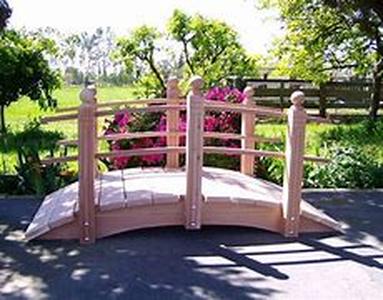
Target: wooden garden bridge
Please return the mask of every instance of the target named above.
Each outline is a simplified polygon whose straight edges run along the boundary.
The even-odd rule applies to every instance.
[[[45,198],[26,232],[26,239],[79,239],[81,243],[94,243],[96,239],[134,229],[162,226],[183,225],[187,229],[198,229],[203,225],[233,225],[255,227],[277,232],[290,237],[295,237],[304,232],[323,232],[341,229],[337,222],[301,199],[301,192],[304,160],[326,162],[326,159],[304,156],[305,128],[307,122],[328,122],[327,120],[307,115],[303,107],[304,96],[302,92],[294,92],[291,97],[292,105],[286,114],[281,111],[257,106],[253,100],[252,88],[245,89],[246,99],[241,105],[205,100],[202,93],[203,80],[195,76],[191,81],[191,90],[186,99],[181,99],[177,79],[169,79],[166,99],[160,99],[96,103],[96,88],[88,87],[80,93],[82,103],[79,107],[62,109],[60,115],[45,118],[44,122],[51,122],[78,119],[78,141],[62,141],[61,144],[77,144],[78,155],[43,160],[44,164],[72,161],[78,161],[79,171],[79,181],[52,193]],[[116,113],[109,107],[128,106],[123,109],[129,112],[167,112],[167,132],[139,132],[97,136],[97,118]],[[280,118],[287,117],[286,153],[258,150],[254,149],[258,142],[275,142],[253,134],[256,119],[263,116]],[[137,168],[112,171],[100,174],[97,168],[98,158],[147,155],[166,154],[166,168]],[[241,114],[241,134],[204,132],[203,120],[205,111],[229,111]],[[286,160],[283,187],[270,182],[253,177],[254,158],[260,156],[273,157]],[[166,147],[99,152],[99,140],[115,140],[166,136]],[[241,172],[215,168],[203,168],[203,153],[233,154],[241,156]],[[241,148],[233,148],[204,146],[204,138],[231,139],[241,140]],[[178,131],[179,113],[187,110],[187,133]],[[179,157],[181,153],[186,153],[186,167],[180,168]],[[182,147],[179,142],[182,135],[186,135],[186,147]]]

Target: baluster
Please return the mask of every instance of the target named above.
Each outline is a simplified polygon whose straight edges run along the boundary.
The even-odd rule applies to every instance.
[[[179,137],[177,133],[179,129],[179,110],[168,110],[166,113],[167,118],[166,119],[166,129],[168,134],[167,137],[167,147],[175,147],[179,146]],[[167,85],[167,105],[179,105],[180,101],[180,90],[178,86],[178,79],[173,77],[168,80]],[[172,169],[179,168],[179,154],[176,152],[169,152],[166,157],[166,168]]]
[[[304,93],[300,91],[296,91],[291,96],[291,101],[293,105],[288,109],[288,123],[286,141],[286,161],[283,188],[283,200],[284,235],[288,237],[294,237],[298,236],[299,230],[300,212],[300,208],[303,174],[303,158],[305,142],[305,128],[307,119],[307,115],[303,106],[304,100]]]
[[[253,150],[255,147],[254,133],[255,121],[255,113],[251,112],[243,112],[241,118],[241,134],[246,137],[241,140],[241,148],[244,150]],[[252,176],[254,172],[254,164],[255,160],[253,155],[241,154],[241,173]],[[254,90],[250,87],[246,87],[244,91],[245,95],[245,99],[243,105],[249,108],[255,108],[255,103],[253,100]]]
[[[96,174],[96,161],[95,157],[96,147],[96,118],[95,114],[96,110],[96,89],[94,88],[85,88],[80,94],[80,98],[82,102],[79,108],[79,124],[78,122],[79,145],[79,215],[80,243],[85,244],[90,244],[95,242],[96,236],[95,196],[94,185]]]
[[[188,229],[199,229],[201,225],[202,184],[203,145],[204,113],[204,101],[201,90],[203,85],[202,77],[196,76],[191,79],[191,90],[188,95],[187,100],[187,128],[186,151],[186,187],[185,208],[186,222],[185,227]]]

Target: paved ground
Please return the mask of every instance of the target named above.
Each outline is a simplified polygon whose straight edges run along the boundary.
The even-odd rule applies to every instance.
[[[22,240],[22,234],[38,205],[37,201],[29,199],[0,199],[0,298],[9,299],[207,299],[383,299],[383,192],[372,192],[337,193],[315,192],[306,193],[305,198],[336,218],[350,224],[345,235],[329,237],[306,235],[296,240],[285,239],[276,234],[250,229],[226,227],[208,227],[199,232],[187,232],[180,228],[168,228],[136,231],[101,240],[94,246],[82,247],[76,242],[36,242],[25,244]]]

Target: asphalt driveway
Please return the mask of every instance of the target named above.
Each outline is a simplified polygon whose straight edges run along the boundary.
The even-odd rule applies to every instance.
[[[163,228],[130,232],[99,240],[95,245],[82,247],[75,241],[64,242],[40,241],[24,243],[22,234],[40,203],[34,199],[0,199],[0,294],[3,299],[203,299],[383,299],[383,191],[357,192],[305,192],[304,198],[334,217],[349,225],[345,235],[330,236],[304,235],[297,239],[286,239],[278,235],[264,231],[237,227],[206,227],[198,232],[188,232],[179,227]]]

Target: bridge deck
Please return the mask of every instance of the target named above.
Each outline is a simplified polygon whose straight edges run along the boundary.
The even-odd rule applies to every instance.
[[[108,230],[99,226],[99,237],[119,232],[126,230],[161,225],[183,225],[182,206],[186,188],[185,170],[166,170],[159,168],[150,168],[146,169],[136,168],[119,171],[113,171],[103,174],[96,181],[96,199],[98,220],[102,223],[108,216],[121,223],[118,227]],[[259,179],[250,177],[234,171],[214,168],[204,168],[202,182],[203,206],[202,224],[254,226],[275,231],[281,231],[281,209],[282,189],[278,185]],[[28,240],[40,237],[54,237],[58,232],[57,237],[76,237],[75,223],[78,210],[78,183],[74,183],[47,196],[44,200],[28,229],[25,236]],[[303,201],[301,216],[301,231],[318,231],[339,229],[338,223],[329,217]],[[152,220],[147,226],[140,220],[140,216]],[[65,233],[59,234],[60,227]]]

